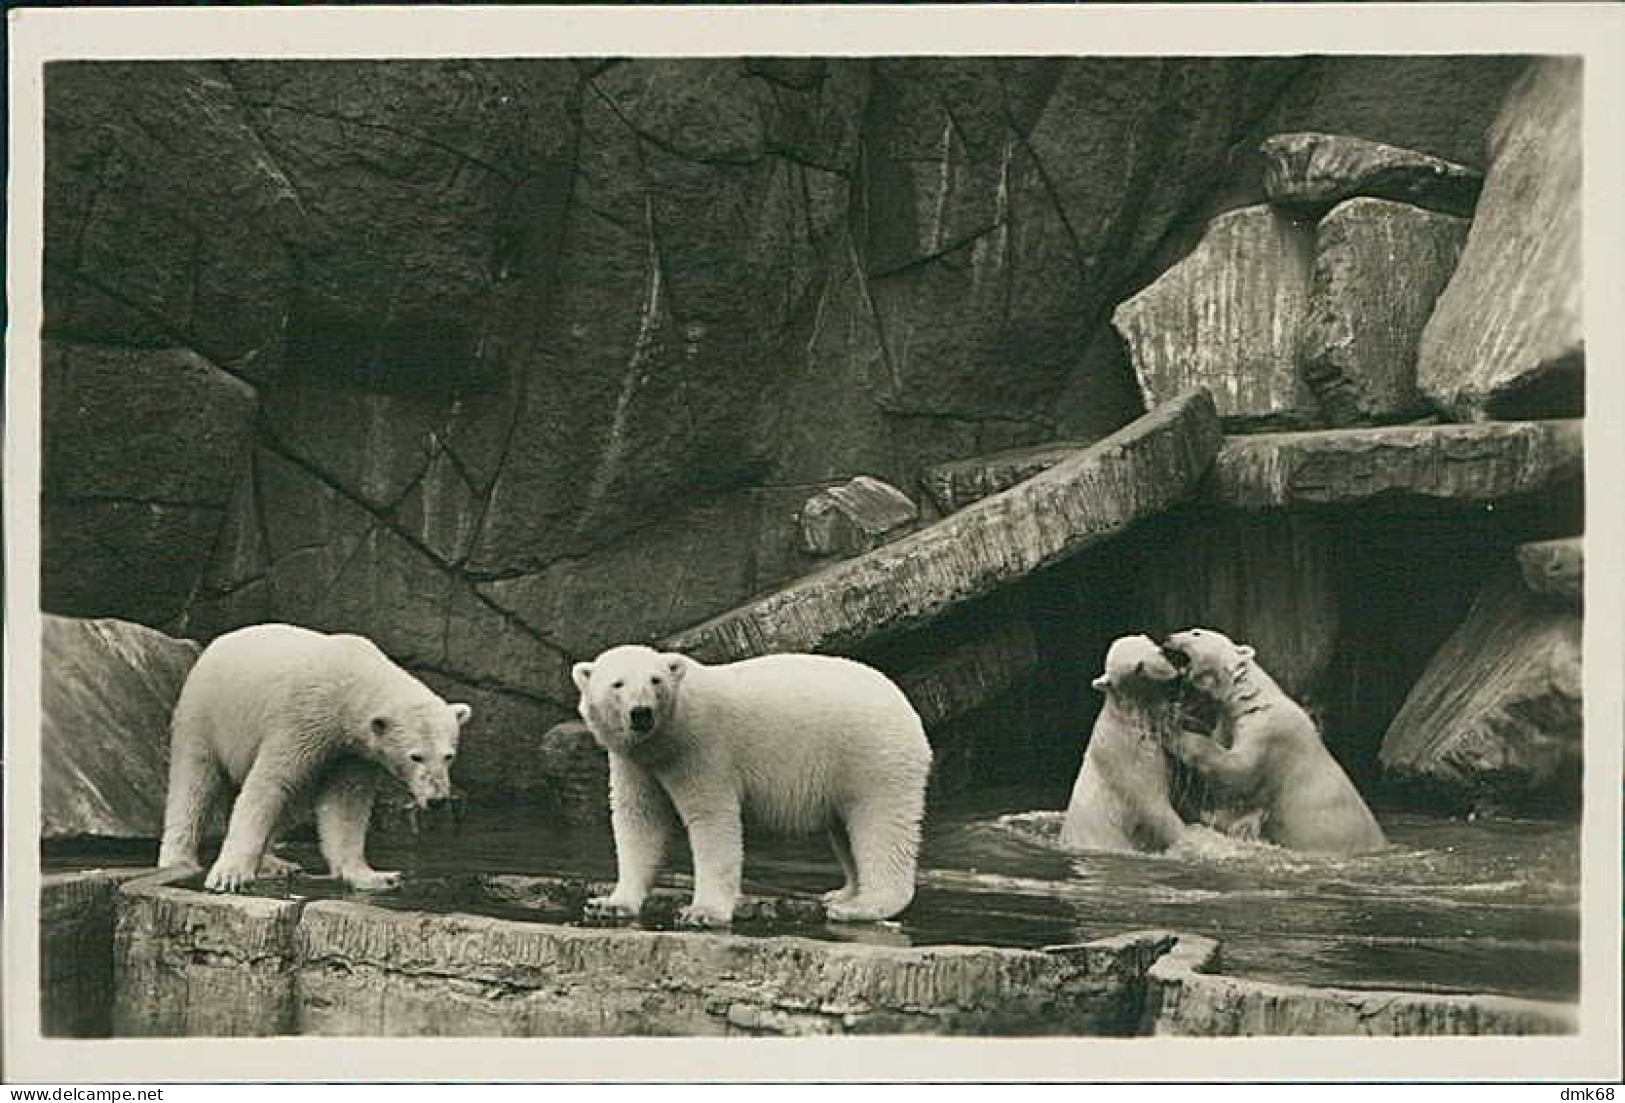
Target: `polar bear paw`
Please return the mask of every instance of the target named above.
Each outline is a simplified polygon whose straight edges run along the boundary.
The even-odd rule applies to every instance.
[[[679,909],[676,914],[675,923],[679,928],[692,929],[712,929],[729,927],[732,923],[732,909],[692,904]]]
[[[262,879],[291,877],[301,872],[301,867],[298,863],[267,852],[261,858],[258,865],[257,876]]]
[[[623,925],[635,922],[639,918],[640,906],[612,896],[590,897],[583,908],[583,922],[594,925]]]
[[[242,891],[258,877],[259,861],[257,857],[240,857],[221,855],[214,864],[205,879],[204,886],[211,891],[233,893]]]
[[[840,922],[870,922],[890,919],[901,911],[902,907],[891,902],[863,898],[860,893],[849,899],[830,903],[826,907],[826,914],[829,920]]]
[[[848,885],[838,889],[831,890],[821,894],[820,898],[826,909],[845,902],[853,898],[858,892],[857,887]]]
[[[369,869],[350,871],[342,875],[342,879],[350,888],[362,891],[381,891],[398,888],[402,875],[399,871],[382,871]]]

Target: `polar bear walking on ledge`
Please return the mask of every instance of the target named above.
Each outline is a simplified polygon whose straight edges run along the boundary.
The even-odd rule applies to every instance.
[[[806,834],[826,829],[846,877],[843,887],[824,895],[827,913],[832,920],[880,920],[895,916],[911,903],[931,751],[919,717],[900,689],[883,674],[859,662],[827,656],[782,653],[713,666],[676,654],[628,644],[573,667],[582,718],[609,754],[611,811],[619,879],[611,895],[589,901],[588,916],[608,920],[636,918],[661,864],[669,837],[680,820],[688,835],[696,875],[692,902],[678,914],[682,925],[708,927],[729,925],[741,890],[744,819],[777,833]]]
[[[405,786],[421,809],[450,797],[449,771],[471,706],[446,702],[390,660],[371,641],[355,635],[327,635],[283,623],[246,627],[219,637],[204,650],[184,684],[172,722],[170,774],[159,866],[197,866],[200,837],[214,802],[228,782],[239,787],[222,848],[204,883],[212,891],[237,891],[257,877],[287,871],[291,865],[268,855],[267,848],[289,803],[313,794],[319,845],[332,873],[357,889],[380,889],[395,884],[398,874],[372,870],[363,853],[376,787],[389,774]]]

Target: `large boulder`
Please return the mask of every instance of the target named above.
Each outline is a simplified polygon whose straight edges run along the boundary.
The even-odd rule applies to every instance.
[[[117,616],[153,624],[166,624],[180,613],[207,564],[251,435],[257,405],[254,388],[186,349],[138,349],[45,342],[42,378],[43,480],[42,557],[45,607],[60,614]]]
[[[1259,149],[1264,159],[1264,191],[1272,203],[1321,211],[1352,197],[1374,197],[1406,203],[1458,216],[1471,216],[1483,181],[1481,172],[1437,157],[1352,136],[1301,132],[1271,136]]]
[[[169,721],[183,683],[200,650],[196,643],[172,638],[142,626],[114,620],[77,620],[47,615],[43,617],[40,745],[42,752],[41,831],[45,839],[85,836],[155,839],[161,834],[168,781]]]
[[[1489,811],[1507,807],[1570,812],[1578,810],[1583,737],[1581,616],[1573,607],[1528,593],[1511,570],[1484,588],[1467,619],[1436,655],[1385,734],[1379,762],[1392,778],[1427,788],[1462,806]]]
[[[1437,406],[1455,420],[1571,415],[1583,412],[1583,375],[1581,191],[1582,175],[1581,65],[1577,59],[1551,58],[1537,63],[1509,96],[1493,131],[1493,158],[1461,260],[1421,338],[1418,374],[1420,387]]]
[[[1118,306],[1112,321],[1127,343],[1146,404],[1153,407],[1189,386],[1207,386],[1229,430],[1305,427],[1320,423],[1316,399],[1297,372],[1298,333],[1307,305],[1313,236],[1309,228],[1264,205],[1223,214],[1212,222],[1197,249],[1144,290]]]
[[[811,554],[848,556],[865,552],[896,536],[919,518],[919,509],[906,494],[886,482],[867,476],[858,476],[846,483],[826,489],[809,498],[800,515],[802,547]]]
[[[1384,199],[1358,198],[1337,205],[1318,225],[1316,251],[1299,352],[1301,374],[1314,391],[1327,424],[1337,426],[1399,422],[1422,415],[1430,409],[1416,386],[1417,345],[1438,296],[1453,272],[1467,233],[1467,221]]]

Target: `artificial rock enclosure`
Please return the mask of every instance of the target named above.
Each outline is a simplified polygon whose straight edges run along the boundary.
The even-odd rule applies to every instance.
[[[917,58],[348,62],[56,63],[47,68],[43,531],[45,836],[153,838],[161,818],[167,711],[201,642],[265,619],[364,634],[440,692],[476,707],[456,776],[469,801],[603,819],[603,758],[577,723],[569,665],[614,642],[657,641],[714,662],[772,650],[827,650],[865,658],[897,677],[927,721],[938,758],[933,799],[1015,782],[1065,798],[1098,702],[1088,685],[1112,636],[1208,623],[1244,640],[1323,723],[1328,744],[1365,791],[1427,811],[1577,816],[1580,766],[1581,422],[1579,64],[1558,58]],[[647,1032],[799,1032],[834,1029],[1031,1030],[1079,974],[1074,1032],[1324,1030],[1536,1029],[1529,1017],[1258,1017],[1173,999],[1158,972],[1202,953],[1152,935],[1056,959],[963,965],[1010,1000],[976,1003],[965,979],[935,980],[962,1018],[853,979],[830,1013],[702,1000],[640,1023]],[[283,923],[273,907],[103,879],[72,889],[73,945],[104,945],[127,972],[229,951],[163,948],[156,932],[216,930],[173,911],[249,909],[228,924],[269,954],[273,1011],[134,1011],[120,992],[121,1033],[403,1029],[359,1012],[341,1028],[299,1002],[300,980],[337,974],[310,959],[309,923],[344,934],[339,900]],[[525,968],[610,954],[540,927]],[[585,1013],[502,1020],[516,1032],[617,1032]],[[697,936],[652,932],[676,973],[707,969],[691,947]],[[63,985],[114,987],[113,965],[57,970]],[[884,988],[895,973],[853,965]]]

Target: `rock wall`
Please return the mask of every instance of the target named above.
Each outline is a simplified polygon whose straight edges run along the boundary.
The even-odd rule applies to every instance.
[[[1208,216],[1265,199],[1261,138],[1280,131],[1336,131],[1483,168],[1486,133],[1522,59],[850,59],[56,63],[47,69],[45,608],[83,616],[116,614],[198,639],[265,618],[365,633],[436,687],[474,702],[487,738],[470,739],[461,769],[471,786],[521,790],[537,782],[540,736],[574,710],[567,663],[613,641],[663,638],[826,563],[801,542],[800,510],[810,497],[861,474],[886,481],[931,513],[919,480],[930,466],[988,452],[1108,434],[1143,411],[1111,313],[1197,243]]]

